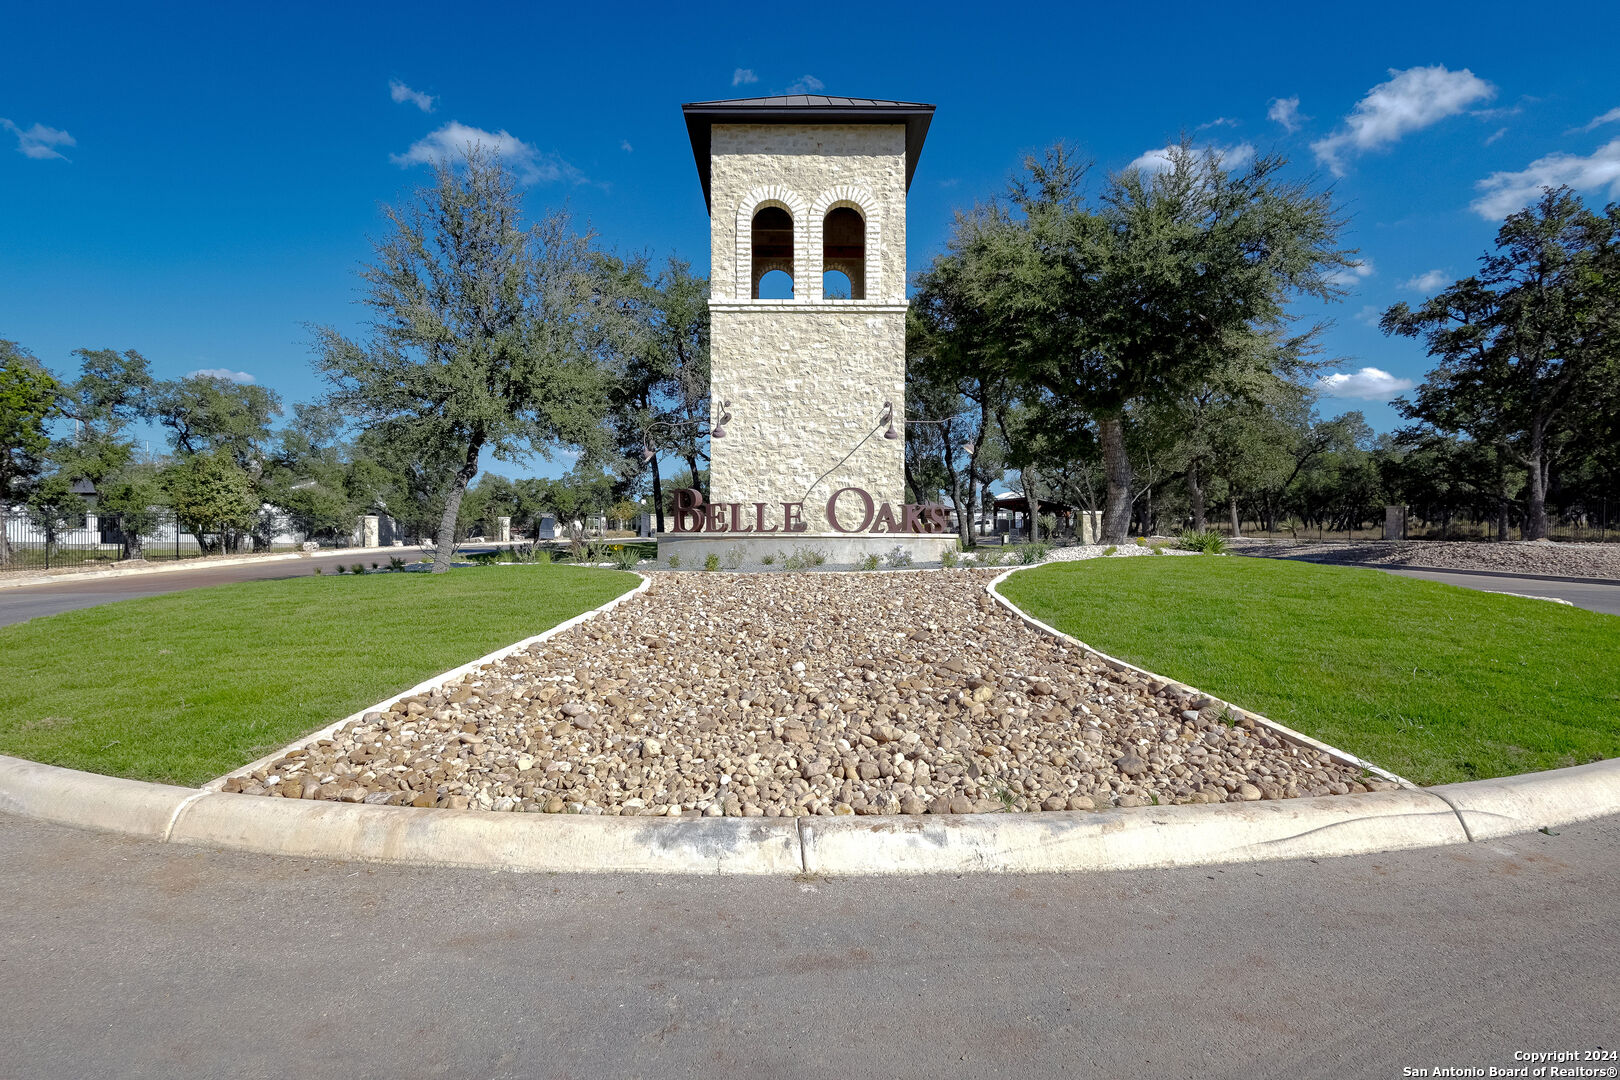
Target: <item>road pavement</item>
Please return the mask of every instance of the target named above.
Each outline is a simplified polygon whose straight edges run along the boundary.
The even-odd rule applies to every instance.
[[[1402,1077],[1404,1068],[1513,1066],[1515,1052],[1578,1051],[1620,1044],[1620,818],[1482,844],[1342,859],[1087,875],[755,880],[513,874],[337,864],[160,845],[0,816],[0,1075],[22,1077],[811,1077]]]
[[[339,565],[386,563],[390,553],[340,553],[301,559],[281,559],[214,566],[201,565],[184,570],[132,574],[115,577],[75,579],[71,574],[57,582],[0,589],[0,627],[51,614],[123,600],[236,582],[307,576],[317,567],[330,574]],[[420,558],[420,549],[409,548],[393,554],[411,561]]]
[[[1461,571],[1432,571],[1377,567],[1391,573],[1478,590],[1563,599],[1578,607],[1597,612],[1620,615],[1620,585],[1567,580],[1563,581],[1495,574],[1484,574]]]

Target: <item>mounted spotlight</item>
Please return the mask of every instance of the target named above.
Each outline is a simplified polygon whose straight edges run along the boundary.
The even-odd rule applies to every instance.
[[[710,438],[724,438],[726,434],[724,425],[732,421],[732,415],[729,409],[729,400],[723,400],[721,404],[722,414],[718,422],[711,429]]]
[[[655,457],[655,451],[651,443],[650,438],[644,438],[644,444],[641,453],[641,460],[644,465],[649,462]]]
[[[880,425],[887,424],[887,429],[884,434],[884,439],[895,440],[901,437],[894,425],[894,410],[890,401],[885,401],[883,406],[884,412],[879,421]]]
[[[972,441],[964,443],[963,447],[964,451],[970,456],[974,455],[976,451],[976,444]]]

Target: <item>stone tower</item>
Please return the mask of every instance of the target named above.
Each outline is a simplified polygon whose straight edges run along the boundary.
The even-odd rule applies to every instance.
[[[935,107],[926,104],[817,96],[793,96],[694,103],[683,108],[711,220],[711,418],[725,430],[711,439],[710,503],[768,504],[777,523],[783,504],[802,504],[803,537],[847,538],[863,514],[859,497],[837,503],[842,530],[827,520],[827,499],[843,488],[861,489],[876,503],[904,504],[904,410],[906,279],[906,195]]]

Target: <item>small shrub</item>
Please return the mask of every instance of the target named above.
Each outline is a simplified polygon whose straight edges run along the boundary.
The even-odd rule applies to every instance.
[[[671,554],[667,561],[671,569],[678,569],[680,565],[680,558],[678,554]]]
[[[371,564],[372,570],[380,570],[380,564],[374,560]]]
[[[886,564],[892,568],[899,568],[911,566],[913,562],[912,552],[902,546],[896,545],[885,557]]]
[[[712,552],[707,555],[704,565],[704,570],[710,572],[718,570],[720,566],[720,560],[717,554]]]
[[[347,568],[343,564],[338,564],[332,568],[335,574],[343,574],[347,572]]]
[[[826,563],[829,553],[822,549],[814,548],[806,548],[805,551],[808,565],[814,567],[820,566]]]
[[[953,549],[947,549],[941,553],[941,563],[943,568],[954,568],[958,565],[960,558],[957,552]]]
[[[350,569],[351,573],[355,575],[360,575],[364,573],[365,569],[363,563],[354,563]]]
[[[626,571],[631,570],[639,563],[640,559],[636,550],[618,544],[612,560],[617,569]]]
[[[1206,554],[1224,554],[1227,548],[1226,537],[1217,531],[1209,529],[1199,531],[1188,529],[1179,534],[1178,547],[1185,550],[1196,551]]]
[[[1103,557],[1113,556],[1118,550],[1118,546],[1111,545],[1106,548],[1102,554]]]
[[[323,569],[319,566],[313,567],[313,573],[318,576],[323,574]]]
[[[876,554],[869,554],[862,559],[858,564],[859,569],[867,571],[874,571],[878,569],[880,560]]]
[[[725,550],[722,559],[723,566],[729,570],[736,570],[742,567],[746,559],[746,549],[739,545],[733,545]]]
[[[1041,514],[1038,518],[1042,534],[1049,537],[1055,533],[1057,528],[1057,517],[1053,514],[1048,513],[1046,514]]]
[[[391,571],[404,571],[406,564],[404,558],[397,557],[390,557],[389,563]]]
[[[774,565],[776,561],[777,557],[774,553],[768,553],[762,556],[761,561],[763,565],[768,566]]]
[[[1164,545],[1156,543],[1151,546],[1152,553],[1156,556],[1164,554]]]
[[[1030,565],[1042,561],[1050,551],[1050,544],[1038,541],[1020,545],[1017,549],[1018,560],[1021,564]]]
[[[1134,543],[1139,547],[1146,547],[1147,543],[1145,537],[1139,536],[1134,538]]]

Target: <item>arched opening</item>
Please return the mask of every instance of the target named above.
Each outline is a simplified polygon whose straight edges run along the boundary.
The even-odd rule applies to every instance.
[[[767,270],[755,283],[753,299],[784,300],[793,298],[793,279],[785,270]]]
[[[828,299],[852,299],[852,288],[850,280],[842,270],[829,270],[823,273],[823,298]]]
[[[752,294],[753,299],[783,299],[792,297],[794,225],[791,215],[782,207],[768,206],[757,211],[752,221],[751,238],[752,264],[751,270]],[[781,291],[780,279],[773,277],[771,290],[773,295],[768,296],[761,291],[762,279],[776,272],[787,279],[785,296],[775,294]]]
[[[831,210],[824,220],[823,266],[825,273],[838,272],[846,278],[849,284],[848,298],[858,300],[865,299],[865,268],[866,252],[865,221],[859,212],[851,207],[841,206]]]

